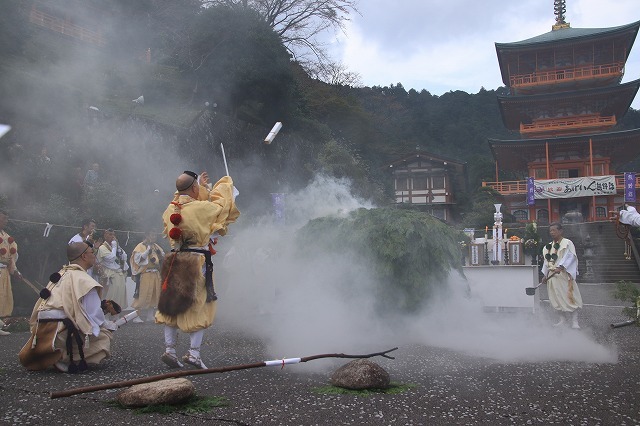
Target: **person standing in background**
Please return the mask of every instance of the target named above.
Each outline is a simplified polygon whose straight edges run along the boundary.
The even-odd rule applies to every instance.
[[[102,285],[106,287],[106,298],[114,301],[124,309],[128,304],[126,288],[126,279],[129,266],[127,263],[127,255],[118,242],[115,236],[115,231],[111,229],[104,230],[104,243],[98,248],[98,257],[101,267],[101,273]]]
[[[8,222],[9,216],[6,211],[0,210],[0,328],[6,326],[2,319],[3,317],[7,317],[11,315],[13,311],[13,294],[11,284],[11,275],[21,278],[21,274],[16,267],[16,263],[18,258],[17,245],[14,239],[4,229]],[[0,329],[0,336],[10,335],[10,333]]]
[[[95,220],[91,219],[83,219],[81,226],[81,231],[70,239],[68,243],[70,245],[75,242],[89,242],[94,247],[99,248],[99,242],[95,236],[96,224]],[[100,269],[99,263],[96,261],[94,266],[90,267],[86,272],[90,275],[97,280],[99,275]]]
[[[135,247],[130,259],[132,274],[136,283],[136,289],[132,306],[133,308],[147,311],[146,320],[152,321],[154,317],[155,309],[157,307],[161,289],[160,266],[165,254],[161,247],[156,243],[157,237],[156,233],[152,231],[148,231],[145,235],[145,239]]]

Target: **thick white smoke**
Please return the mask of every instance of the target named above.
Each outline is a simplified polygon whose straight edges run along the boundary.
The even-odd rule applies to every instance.
[[[507,313],[499,314],[484,312],[481,302],[468,295],[463,277],[451,276],[447,292],[438,296],[419,314],[400,316],[379,315],[374,311],[373,288],[378,284],[371,265],[357,254],[339,256],[317,249],[312,258],[297,256],[294,240],[296,230],[313,218],[330,215],[343,215],[356,208],[372,208],[371,204],[350,195],[348,182],[318,176],[309,186],[298,192],[286,195],[287,225],[275,224],[270,218],[242,227],[239,223],[220,243],[216,280],[220,296],[218,321],[226,326],[254,334],[267,342],[267,349],[273,357],[301,356],[327,352],[364,353],[409,344],[418,344],[446,348],[471,355],[490,358],[505,362],[567,360],[591,362],[616,362],[616,351],[597,343],[588,331],[560,330],[551,327],[550,320],[542,315]]]

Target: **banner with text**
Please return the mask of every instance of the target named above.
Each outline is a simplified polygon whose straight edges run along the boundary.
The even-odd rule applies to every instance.
[[[615,176],[610,175],[608,176],[593,176],[574,178],[543,180],[535,180],[535,199],[564,198],[595,196],[616,194]]]
[[[626,202],[631,203],[636,203],[636,172],[624,172],[625,188],[625,193],[624,197]]]

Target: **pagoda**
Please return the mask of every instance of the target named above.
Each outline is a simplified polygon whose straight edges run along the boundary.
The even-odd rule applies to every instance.
[[[607,220],[608,212],[623,204],[624,177],[615,170],[640,155],[640,129],[620,130],[615,127],[628,110],[640,86],[640,79],[621,84],[626,62],[640,27],[640,21],[621,26],[608,28],[573,28],[565,20],[565,0],[555,0],[554,5],[556,20],[550,32],[519,42],[495,44],[503,81],[508,90],[508,95],[497,97],[504,125],[521,136],[512,140],[488,139],[496,166],[496,182],[483,182],[503,195],[506,212],[514,215],[518,221],[588,221]],[[521,180],[499,181],[500,171],[508,172]]]

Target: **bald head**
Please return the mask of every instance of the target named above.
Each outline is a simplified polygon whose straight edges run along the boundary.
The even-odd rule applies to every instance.
[[[194,178],[194,177],[184,173],[177,178],[176,183],[176,189],[180,192],[185,192],[196,182],[197,178]]]
[[[87,244],[83,242],[75,242],[68,245],[67,250],[67,258],[69,261],[73,261],[77,259],[82,255],[85,250],[89,248]]]

